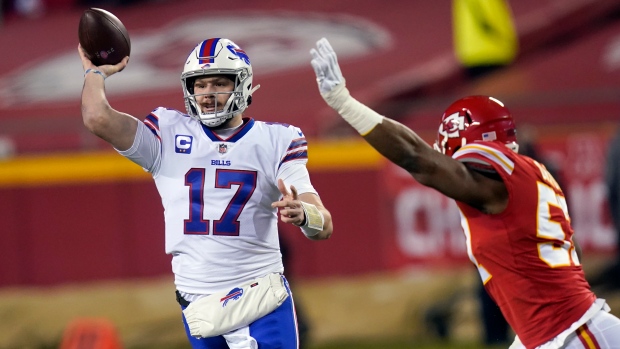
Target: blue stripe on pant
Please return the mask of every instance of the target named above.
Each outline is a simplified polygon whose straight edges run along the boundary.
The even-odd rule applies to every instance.
[[[287,280],[283,277],[289,296],[281,306],[271,313],[253,322],[249,327],[250,336],[254,338],[258,343],[260,349],[298,349],[298,331],[293,298]],[[183,315],[183,321],[187,337],[193,349],[227,349],[229,348],[223,336],[219,336],[199,339],[191,336],[189,330],[185,317]],[[186,308],[181,305],[183,311]]]

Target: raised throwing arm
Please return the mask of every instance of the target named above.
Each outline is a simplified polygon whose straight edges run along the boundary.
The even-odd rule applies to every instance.
[[[81,59],[85,74],[81,102],[81,111],[85,127],[94,134],[111,144],[112,146],[121,151],[129,149],[133,143],[137,128],[138,120],[131,115],[117,111],[110,106],[106,97],[104,80],[114,74],[124,69],[128,63],[129,57],[125,57],[121,63],[114,65],[105,65],[97,67],[87,58],[80,46],[78,46],[78,52]]]

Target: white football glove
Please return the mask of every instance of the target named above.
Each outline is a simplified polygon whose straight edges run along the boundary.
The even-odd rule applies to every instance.
[[[345,81],[337,61],[337,57],[335,52],[326,38],[323,38],[316,42],[316,50],[314,47],[309,51],[312,57],[311,64],[317,77],[317,81],[320,92],[324,94],[332,91],[336,86],[340,84],[344,87]]]
[[[317,82],[321,95],[327,104],[339,113],[343,119],[349,123],[356,131],[362,135],[368,134],[374,127],[382,122],[383,117],[363,104],[353,98],[346,87],[346,83],[339,66],[336,54],[325,37],[316,42],[316,49],[311,49],[310,53],[312,57],[311,64],[317,77]]]

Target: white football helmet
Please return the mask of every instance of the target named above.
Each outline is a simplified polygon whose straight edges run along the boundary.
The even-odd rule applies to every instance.
[[[222,38],[211,38],[198,44],[189,55],[186,61],[181,78],[186,109],[189,115],[209,127],[219,126],[227,120],[244,111],[251,104],[251,95],[259,86],[252,88],[253,73],[248,55],[240,47],[230,40]],[[222,109],[216,103],[215,112],[203,113],[195,98],[194,89],[194,82],[197,77],[209,75],[229,75],[234,82],[234,89],[232,93],[224,92],[231,95]]]

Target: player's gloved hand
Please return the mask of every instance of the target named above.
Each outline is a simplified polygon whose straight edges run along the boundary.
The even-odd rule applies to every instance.
[[[337,61],[337,57],[335,52],[326,38],[323,38],[316,42],[316,49],[313,48],[309,51],[312,57],[311,64],[317,77],[317,81],[321,94],[324,94],[333,90],[336,86],[341,84],[344,88],[345,81]]]
[[[311,64],[315,72],[319,89],[321,95],[328,105],[338,112],[343,118],[346,121],[362,135],[366,135],[378,124],[382,122],[383,117],[350,96],[349,90],[345,87],[346,83],[338,63],[336,54],[325,37],[316,42],[316,48],[311,49],[310,53],[312,57]]]
[[[345,102],[351,97],[347,88],[345,87],[346,83],[339,66],[335,52],[326,38],[322,38],[316,42],[316,47],[309,50],[312,57],[311,64],[315,72],[319,89],[321,95],[328,105],[340,113]]]

